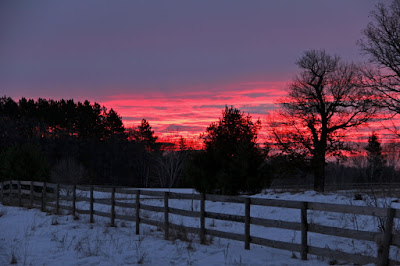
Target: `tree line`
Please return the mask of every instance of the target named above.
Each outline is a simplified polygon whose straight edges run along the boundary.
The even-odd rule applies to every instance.
[[[392,117],[400,114],[400,0],[394,0],[390,5],[378,4],[371,14],[371,21],[363,32],[363,39],[358,41],[359,48],[369,59],[369,63],[359,64],[344,61],[340,56],[330,54],[324,50],[309,50],[304,52],[296,63],[301,71],[290,83],[287,96],[280,99],[277,115],[268,122],[266,127],[270,138],[266,145],[258,145],[257,138],[262,124],[234,107],[226,106],[219,121],[212,123],[201,136],[205,149],[197,151],[189,150],[183,138],[175,150],[167,150],[165,144],[159,143],[146,119],[137,128],[125,129],[116,111],[89,102],[59,101],[40,99],[36,101],[22,98],[18,103],[7,97],[0,98],[0,149],[0,179],[47,179],[64,182],[110,184],[141,186],[192,186],[200,191],[225,194],[254,193],[269,185],[273,179],[290,176],[300,179],[312,178],[315,190],[324,191],[326,179],[332,171],[342,171],[326,160],[335,157],[343,160],[347,154],[355,151],[345,139],[349,129],[358,128],[384,114]],[[373,133],[366,148],[367,162],[362,168],[363,173],[358,173],[355,155],[353,165],[343,166],[359,181],[382,181],[382,175],[399,176],[394,166],[389,169],[377,135]]]
[[[53,100],[41,99],[35,100],[22,98],[16,103],[12,98],[4,96],[0,100],[0,180],[30,180],[51,181],[61,183],[85,183],[115,185],[126,185],[143,187],[150,186],[178,186],[180,181],[175,179],[169,182],[164,175],[154,169],[163,167],[163,160],[170,159],[162,150],[162,144],[156,142],[157,138],[149,123],[144,118],[137,127],[125,129],[120,116],[113,110],[88,101],[82,103],[71,100]]]

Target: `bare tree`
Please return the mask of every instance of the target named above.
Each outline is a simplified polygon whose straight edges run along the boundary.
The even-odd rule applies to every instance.
[[[369,58],[370,62],[377,66],[377,68],[368,68],[365,72],[369,79],[369,85],[377,90],[382,100],[381,105],[392,111],[396,114],[400,114],[400,0],[394,0],[389,7],[381,3],[376,6],[376,10],[371,13],[372,20],[363,32],[365,37],[358,42],[361,49]]]
[[[321,50],[311,50],[305,52],[303,56],[296,62],[302,71],[300,75],[296,77],[289,87],[288,96],[280,100],[279,121],[270,123],[270,127],[280,149],[287,153],[300,153],[309,156],[314,176],[314,190],[323,191],[325,184],[325,174],[326,156],[331,155],[338,155],[345,147],[343,140],[347,129],[357,127],[369,121],[374,115],[376,111],[372,100],[372,96],[368,90],[360,86],[363,77],[359,67],[353,64],[343,63],[338,56],[332,56]]]

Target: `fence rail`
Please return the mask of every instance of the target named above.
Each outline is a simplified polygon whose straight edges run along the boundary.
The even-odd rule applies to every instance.
[[[189,194],[135,189],[129,188],[110,188],[91,186],[71,186],[52,184],[43,182],[21,181],[12,180],[5,182],[1,182],[1,200],[3,204],[9,204],[39,208],[43,211],[53,209],[57,215],[63,210],[69,211],[72,215],[81,214],[90,215],[90,222],[94,223],[94,216],[100,216],[110,219],[110,225],[115,226],[115,219],[135,222],[136,234],[140,233],[140,224],[146,224],[163,228],[165,239],[169,239],[169,230],[182,230],[200,235],[200,242],[205,243],[206,235],[240,241],[244,242],[244,249],[250,249],[250,243],[300,253],[301,259],[306,260],[309,254],[360,264],[374,263],[380,265],[399,264],[400,262],[389,259],[390,246],[400,247],[400,236],[392,232],[394,218],[400,218],[400,211],[392,208],[380,208],[361,206],[354,206],[324,203],[263,199],[258,198],[225,196],[205,194]],[[321,211],[370,216],[377,216],[385,218],[385,232],[370,232],[309,223],[307,219],[307,210]],[[365,241],[371,241],[377,244],[378,251],[375,257],[318,247],[309,245],[308,232]],[[301,243],[293,243],[268,239],[249,234],[251,225],[301,231]],[[299,222],[294,222],[253,217],[250,213],[251,206],[263,206],[295,209],[299,210]],[[234,214],[228,214],[206,211],[206,201],[235,203],[244,205],[244,215]],[[244,234],[221,231],[205,227],[205,218],[235,222],[244,224]],[[200,202],[200,211],[186,210],[168,206],[171,199],[180,200],[195,200]],[[169,214],[190,217],[199,220],[199,227],[193,227],[175,224],[170,221]],[[141,215],[141,210],[165,214],[163,220],[153,220]],[[164,202],[163,206],[155,206],[141,203],[148,198],[152,199],[156,198]],[[130,203],[119,201],[115,193],[135,196]],[[108,213],[94,209],[94,204],[100,204],[110,206]],[[116,213],[115,206],[131,209],[130,215]],[[104,192],[109,193],[109,198],[94,198],[94,192]],[[84,209],[77,209],[77,202],[87,202],[90,208]],[[77,196],[77,190],[90,192],[90,196]],[[64,195],[60,195],[60,189],[69,191]],[[59,202],[69,202],[71,206],[64,205]]]

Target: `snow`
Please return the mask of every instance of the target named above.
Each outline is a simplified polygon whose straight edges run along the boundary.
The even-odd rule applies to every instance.
[[[310,255],[308,261],[301,261],[300,254],[251,244],[250,250],[245,250],[243,242],[222,239],[214,237],[207,245],[200,245],[198,236],[187,233],[171,241],[164,240],[162,230],[153,226],[141,224],[140,236],[135,234],[135,223],[117,220],[116,227],[109,227],[109,219],[95,216],[95,224],[89,224],[89,215],[80,215],[76,217],[69,215],[57,215],[41,212],[37,209],[30,209],[0,205],[0,265],[8,265],[14,259],[18,265],[134,265],[142,263],[146,265],[315,265],[328,265],[331,260]],[[308,216],[309,222],[345,228],[379,232],[378,219],[368,216],[309,211]],[[353,200],[354,193],[344,192],[322,194],[311,191],[292,193],[277,193],[270,190],[253,197],[276,199],[335,203],[340,204],[365,205],[371,203],[367,200],[361,201]],[[366,241],[359,241],[343,238],[309,233],[309,245],[341,250],[347,252],[376,256],[376,244]],[[251,206],[251,216],[288,221],[300,221],[299,210],[259,206]],[[300,243],[300,232],[251,225],[251,235],[293,243]],[[206,211],[244,215],[244,204],[225,203],[206,201]],[[206,219],[206,228],[243,234],[244,226],[240,223]],[[188,210],[200,210],[199,202],[188,200],[170,200],[168,206]],[[171,223],[199,227],[199,219],[169,214]],[[163,221],[163,213],[141,211],[142,216],[151,219]],[[400,203],[393,202],[394,198],[383,198],[377,202],[383,206],[389,204],[395,208],[400,208]],[[142,201],[145,205],[163,206],[163,200],[151,198]],[[121,201],[132,202],[135,195],[117,195]],[[116,208],[118,213],[132,215],[133,209]],[[109,198],[110,193],[96,192],[94,198]],[[96,210],[109,211],[109,205],[95,204]],[[398,250],[392,248],[390,257],[399,259]],[[78,208],[88,208],[88,202],[79,202]],[[184,193],[195,193],[187,189]],[[399,228],[397,218],[395,228]],[[78,193],[83,196],[88,192]],[[180,240],[187,237],[186,241]]]

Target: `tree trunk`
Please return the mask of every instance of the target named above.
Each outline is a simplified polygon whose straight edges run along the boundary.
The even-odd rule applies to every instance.
[[[314,190],[320,192],[324,192],[325,186],[325,163],[326,143],[324,146],[324,142],[325,138],[323,138],[323,139],[320,143],[315,150],[315,153],[313,159],[313,166],[312,164],[314,175]]]
[[[325,161],[324,157],[322,161],[320,158],[317,162],[316,160],[313,167],[314,173],[314,190],[320,192],[324,192],[325,184]]]

